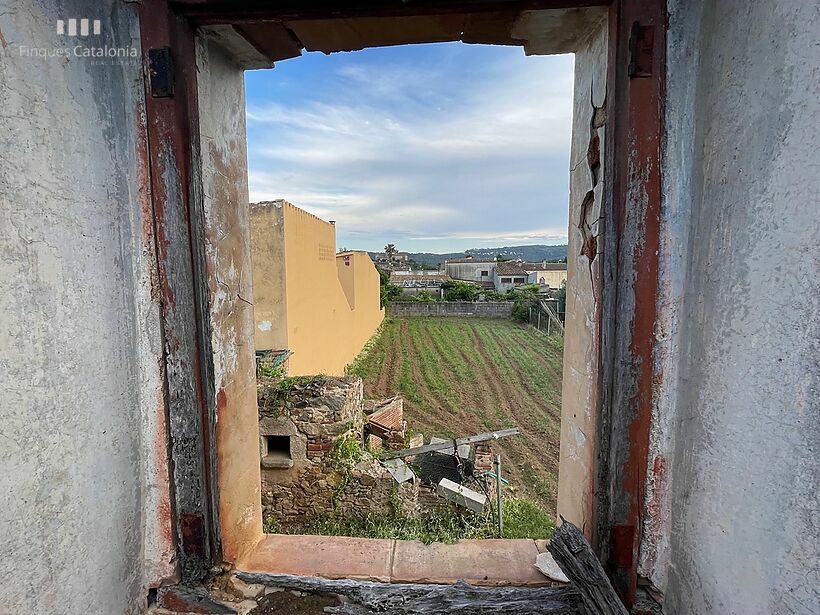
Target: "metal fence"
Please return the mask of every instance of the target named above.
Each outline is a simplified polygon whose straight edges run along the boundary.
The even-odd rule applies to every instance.
[[[558,313],[557,308],[557,301],[552,306],[547,302],[542,301],[529,308],[529,314],[528,318],[529,324],[547,335],[555,335],[564,336],[563,313]]]

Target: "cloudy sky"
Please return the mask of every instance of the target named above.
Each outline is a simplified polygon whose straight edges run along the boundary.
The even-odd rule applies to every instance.
[[[251,202],[283,198],[327,220],[336,220],[338,248],[381,250],[388,241],[407,251],[450,252],[475,247],[566,242],[573,56],[525,57],[520,48],[449,43],[381,48],[326,56],[315,52],[277,63],[275,69],[246,72],[250,192]]]

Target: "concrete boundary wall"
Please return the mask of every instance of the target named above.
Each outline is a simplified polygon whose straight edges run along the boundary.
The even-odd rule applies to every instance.
[[[422,316],[504,318],[511,316],[514,302],[410,302],[393,302],[388,305],[387,310],[388,316],[395,317],[418,317]]]

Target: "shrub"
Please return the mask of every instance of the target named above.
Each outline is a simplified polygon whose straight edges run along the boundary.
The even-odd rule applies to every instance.
[[[419,302],[432,302],[436,300],[434,296],[430,292],[430,291],[426,289],[422,289],[417,292],[413,298],[414,301]]]
[[[480,290],[478,286],[469,282],[459,281],[450,281],[442,284],[445,294],[444,299],[447,301],[468,301],[472,302],[477,300]]]
[[[534,304],[538,296],[539,290],[539,286],[535,284],[528,284],[511,290],[510,294],[515,303],[512,310],[512,319],[522,322],[528,321],[530,309]]]
[[[402,294],[402,290],[399,286],[388,283],[385,284],[380,287],[380,295],[382,307],[393,301],[400,299]]]
[[[336,440],[331,451],[330,456],[336,469],[340,471],[344,471],[349,470],[365,457],[366,453],[362,446],[361,441],[354,434],[349,434]]]

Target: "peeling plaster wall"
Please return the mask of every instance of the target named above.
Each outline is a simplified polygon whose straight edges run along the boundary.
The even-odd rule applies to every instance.
[[[818,312],[820,292],[819,148],[820,144],[820,45],[820,8],[815,0],[775,0],[763,3],[674,1],[669,2],[668,79],[656,383],[656,412],[653,428],[641,572],[666,592],[665,613],[816,613],[820,602],[818,569],[820,513],[818,466],[820,435]]]
[[[599,255],[603,246],[597,239],[602,233],[601,207],[604,196],[603,152],[605,123],[606,77],[608,29],[604,11],[592,32],[582,40],[576,52],[571,155],[565,341],[563,371],[559,474],[558,513],[583,529],[590,537],[596,448],[600,336],[601,262]],[[597,147],[593,142],[596,136],[598,141]]]
[[[154,289],[156,273],[147,171],[143,88],[140,61],[94,63],[88,58],[22,57],[20,45],[47,48],[92,44],[139,48],[139,31],[134,7],[121,2],[2,0],[0,4],[0,275],[0,376],[4,397],[0,417],[0,578],[4,579],[0,613],[134,613],[145,603],[148,587],[173,574],[159,305]],[[81,16],[102,19],[103,32],[94,43],[56,35],[56,19]]]
[[[258,425],[254,347],[254,319],[253,308],[243,69],[209,36],[198,36],[197,43],[198,95],[201,169],[205,223],[205,250],[216,407],[216,445],[221,539],[225,561],[233,562],[262,536]]]

